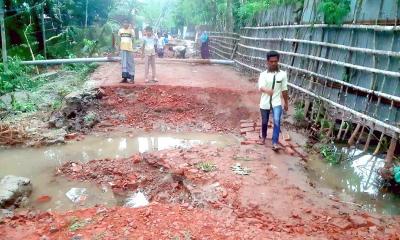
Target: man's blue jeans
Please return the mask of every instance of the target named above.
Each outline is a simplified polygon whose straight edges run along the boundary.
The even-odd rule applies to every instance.
[[[275,106],[277,107],[273,107],[273,130],[272,143],[274,144],[278,144],[279,137],[280,131],[280,126],[282,111],[282,106]],[[261,113],[262,121],[262,138],[266,140],[267,134],[268,122],[269,120],[270,110],[260,109]]]

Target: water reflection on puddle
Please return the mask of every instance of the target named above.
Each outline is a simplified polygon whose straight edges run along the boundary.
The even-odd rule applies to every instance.
[[[125,158],[137,153],[175,148],[177,147],[186,148],[201,144],[210,144],[218,146],[224,146],[237,144],[237,140],[231,136],[212,134],[191,133],[185,134],[134,134],[130,137],[126,137],[121,135],[116,134],[111,136],[88,136],[84,140],[63,145],[54,146],[39,148],[24,148],[0,149],[0,178],[6,175],[13,175],[26,177],[30,178],[33,184],[33,192],[31,198],[31,202],[35,202],[38,197],[45,195],[51,196],[52,200],[50,202],[38,204],[32,204],[35,208],[43,210],[68,210],[77,207],[65,195],[72,187],[81,188],[86,188],[89,196],[84,205],[86,207],[92,206],[96,204],[111,205],[116,205],[116,200],[111,192],[106,186],[100,187],[91,183],[86,183],[73,181],[69,181],[60,177],[55,178],[53,175],[57,167],[68,161],[85,162],[95,159],[116,158]]]
[[[357,149],[353,149],[349,150],[345,148],[342,151],[348,154],[351,160],[345,162],[339,165],[332,165],[322,160],[318,157],[312,157],[308,163],[309,169],[311,169],[310,174],[311,179],[325,187],[332,189],[336,192],[341,200],[348,202],[352,201],[363,206],[362,208],[368,211],[392,215],[400,215],[400,197],[390,193],[385,193],[380,191],[378,181],[380,177],[378,171],[384,164],[384,159],[378,156],[374,156]]]

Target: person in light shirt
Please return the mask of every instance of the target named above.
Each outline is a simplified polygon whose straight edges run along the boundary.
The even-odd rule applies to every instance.
[[[264,145],[266,140],[269,116],[272,111],[273,119],[272,150],[279,150],[279,144],[278,146],[280,130],[281,118],[283,110],[288,112],[288,89],[287,85],[288,79],[286,71],[280,70],[279,65],[280,56],[278,52],[274,51],[267,52],[267,70],[261,73],[258,82],[258,88],[261,93],[260,104],[260,109],[262,121],[261,138],[259,144]],[[281,96],[284,101],[282,107],[282,103]]]
[[[119,48],[121,56],[122,72],[122,83],[127,83],[129,78],[134,84],[135,67],[134,65],[133,50],[133,38],[135,37],[135,33],[134,29],[131,28],[129,23],[128,20],[124,20],[122,28],[119,30],[118,35],[120,38],[120,43]]]
[[[145,63],[145,81],[146,83],[150,83],[159,82],[156,78],[156,66],[155,61],[156,57],[157,41],[153,34],[153,29],[149,26],[145,28],[145,36],[143,37],[142,54],[143,59],[144,57]],[[150,80],[148,79],[150,65],[152,69],[152,76]]]

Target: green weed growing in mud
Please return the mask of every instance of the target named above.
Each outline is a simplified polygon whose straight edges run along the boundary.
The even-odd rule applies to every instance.
[[[320,153],[325,160],[329,163],[336,165],[340,163],[347,158],[345,153],[341,152],[337,147],[332,144],[325,144],[320,147]]]
[[[82,220],[78,219],[80,218],[74,217],[73,217],[70,222],[69,231],[74,232],[82,228],[87,224],[86,221]]]
[[[215,171],[217,167],[216,166],[214,163],[208,162],[199,162],[201,163],[197,163],[196,166],[199,170],[201,170],[205,172],[208,172]]]
[[[304,107],[302,102],[296,102],[294,105],[295,110],[294,117],[295,121],[298,122],[304,121],[305,119]]]
[[[52,107],[53,110],[57,110],[61,109],[62,105],[62,101],[61,100],[57,100],[53,102],[51,107]]]
[[[293,115],[295,121],[297,122],[301,122],[305,120],[305,115],[304,110],[300,108],[301,109],[295,109],[294,117]]]
[[[32,112],[37,110],[37,107],[35,103],[33,103],[29,98],[28,100],[24,102],[20,102],[16,100],[13,94],[11,94],[11,104],[12,108],[14,111],[25,112]]]

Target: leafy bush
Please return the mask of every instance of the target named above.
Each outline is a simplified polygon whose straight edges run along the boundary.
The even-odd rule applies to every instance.
[[[15,58],[9,58],[8,65],[8,69],[6,72],[4,69],[4,65],[0,63],[0,95],[18,90],[31,90],[36,88],[42,84],[44,80],[40,79],[33,80],[30,77],[31,72],[32,74],[34,68],[31,66],[21,65],[21,60],[17,57]]]
[[[345,18],[349,13],[351,9],[350,6],[350,0],[323,0],[320,3],[318,7],[318,11],[322,13],[323,13],[324,18],[324,22],[328,24],[334,24],[338,25],[342,24]]]

